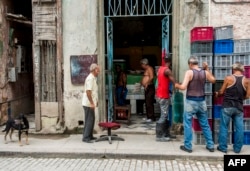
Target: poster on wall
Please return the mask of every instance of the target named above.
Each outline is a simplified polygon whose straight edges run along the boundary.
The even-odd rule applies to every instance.
[[[85,81],[85,80],[89,73],[90,73],[89,68],[92,63],[97,63],[97,55],[73,55],[71,56],[70,57],[70,62],[71,80],[72,84],[79,85],[83,85]]]

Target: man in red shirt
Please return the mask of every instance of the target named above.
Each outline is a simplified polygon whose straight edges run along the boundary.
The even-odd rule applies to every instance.
[[[168,119],[169,108],[170,102],[170,91],[169,91],[171,81],[174,85],[175,83],[175,79],[170,69],[171,62],[171,58],[169,57],[165,57],[161,67],[159,67],[157,74],[157,79],[158,83],[156,91],[156,101],[159,103],[161,112],[159,120],[156,123],[156,141],[169,141],[171,137],[170,133],[170,123]],[[174,136],[172,137],[173,139],[174,137]]]

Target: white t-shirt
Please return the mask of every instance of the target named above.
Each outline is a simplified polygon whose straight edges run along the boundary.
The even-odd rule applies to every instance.
[[[83,95],[82,101],[82,105],[85,106],[90,107],[90,102],[87,96],[86,90],[91,90],[91,93],[93,101],[96,107],[98,99],[98,93],[97,78],[91,73],[90,73],[85,80]]]

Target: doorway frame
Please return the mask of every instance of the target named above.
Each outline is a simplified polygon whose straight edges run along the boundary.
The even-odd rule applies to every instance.
[[[172,17],[172,39],[170,40],[172,44],[172,53],[174,57],[172,63],[174,70],[175,76],[178,76],[179,74],[178,68],[179,64],[179,35],[180,21],[179,23],[180,15],[180,2],[178,1],[171,0],[172,10],[172,14],[171,12]],[[105,2],[103,1],[99,1],[98,4],[99,13],[98,26],[97,35],[98,33],[98,62],[104,69],[105,63],[105,47],[106,43],[105,34],[105,29],[106,25],[105,18],[106,17],[104,13],[105,3],[108,1],[114,1],[112,0],[106,0]],[[101,72],[99,80],[100,84],[98,85],[99,87],[99,95],[100,99],[99,108],[99,116],[100,120],[105,120],[106,118],[106,106],[105,89],[106,85],[105,84],[105,72]],[[153,15],[146,15],[149,16],[159,16],[159,14],[155,14]],[[123,17],[129,17],[129,15],[125,16],[123,16]],[[138,0],[133,1],[138,3]],[[126,0],[127,3],[130,0]],[[140,0],[144,2],[146,1],[144,0]],[[122,16],[116,16],[117,17],[122,17]],[[122,0],[118,0],[119,2]],[[166,1],[168,0],[163,0]]]

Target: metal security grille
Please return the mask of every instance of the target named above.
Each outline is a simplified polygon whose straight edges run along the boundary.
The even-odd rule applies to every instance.
[[[39,42],[40,48],[40,70],[41,88],[40,86],[41,94],[41,98],[40,100],[44,102],[56,102],[57,100],[57,91],[56,82],[57,78],[56,75],[57,71],[56,58],[56,41],[50,41],[42,40]]]
[[[106,6],[108,5],[107,9],[105,12],[105,17],[116,17],[135,16],[150,16],[171,15],[172,11],[171,12],[172,0],[106,0],[105,4]]]

